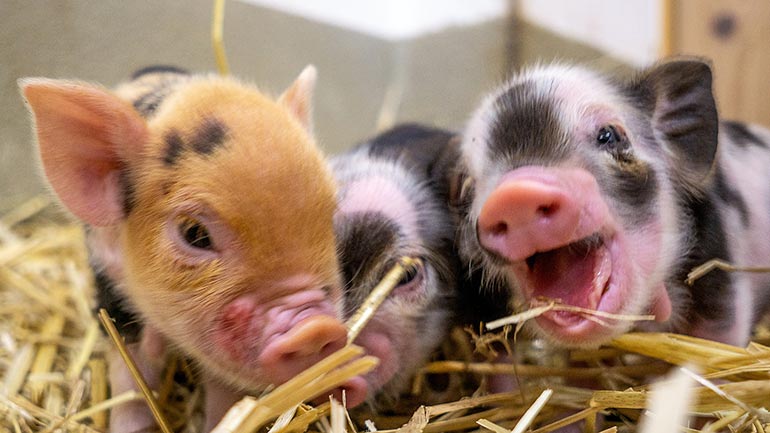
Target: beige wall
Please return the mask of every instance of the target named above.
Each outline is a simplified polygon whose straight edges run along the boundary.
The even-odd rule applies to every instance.
[[[523,19],[558,34],[592,46],[632,65],[643,66],[655,61],[659,56],[663,39],[663,24],[664,2],[660,0],[513,0],[518,14]]]
[[[224,38],[232,72],[278,94],[307,63],[314,63],[319,71],[315,108],[316,131],[320,144],[330,152],[336,152],[374,134],[382,105],[388,88],[396,89],[391,121],[420,121],[450,128],[460,128],[480,96],[506,74],[506,21],[498,20],[465,27],[454,27],[420,37],[393,42],[237,1],[227,1]],[[213,71],[215,67],[209,36],[212,1],[208,0],[123,1],[61,0],[1,0],[0,7],[0,94],[3,101],[0,119],[0,214],[43,189],[32,150],[29,120],[17,89],[16,79],[26,76],[73,78],[98,82],[110,86],[128,77],[133,70],[150,64],[173,64],[196,71]]]
[[[695,54],[705,56],[712,60],[715,74],[715,90],[720,113],[723,117],[762,124],[770,128],[770,50],[770,3],[766,0],[725,1],[721,0],[672,0],[670,52],[676,54]]]

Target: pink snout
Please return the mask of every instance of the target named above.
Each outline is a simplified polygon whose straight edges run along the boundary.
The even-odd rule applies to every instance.
[[[260,355],[259,360],[266,377],[276,384],[283,383],[337,350],[341,349],[346,344],[347,330],[345,326],[334,317],[323,315],[316,315],[303,320],[294,326],[287,332],[268,344]]]
[[[595,178],[588,172],[582,169],[545,168],[541,167],[523,167],[504,175],[497,187],[488,197],[479,214],[477,230],[478,238],[482,247],[513,262],[523,260],[536,253],[555,249],[594,233],[606,217],[606,206],[601,198]]]

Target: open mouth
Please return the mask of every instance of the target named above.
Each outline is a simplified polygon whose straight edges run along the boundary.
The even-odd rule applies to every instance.
[[[597,310],[604,294],[609,290],[612,261],[605,239],[598,234],[595,234],[564,246],[548,251],[536,253],[524,260],[525,266],[517,266],[517,276],[528,300],[547,299],[586,309]],[[562,326],[575,326],[584,321],[586,317],[577,313],[562,311],[554,311],[544,314],[548,319]]]

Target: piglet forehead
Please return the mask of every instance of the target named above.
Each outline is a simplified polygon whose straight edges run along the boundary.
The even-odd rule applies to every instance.
[[[332,219],[336,204],[336,193],[330,170],[310,135],[286,108],[250,87],[231,80],[211,78],[190,84],[167,99],[150,122],[154,144],[133,168],[131,178],[136,199],[135,218],[159,224],[176,212],[203,212],[215,219],[229,234],[224,249],[238,254],[235,260],[251,270],[243,279],[262,280],[258,273],[283,275],[306,270],[336,284],[335,246]]]
[[[556,65],[538,66],[523,70],[486,98],[470,120],[466,130],[462,146],[464,161],[472,176],[480,176],[511,151],[525,150],[521,157],[539,157],[552,160],[558,159],[565,150],[562,146],[569,137],[581,137],[604,125],[623,122],[627,105],[624,97],[617,87],[595,72],[575,66]]]
[[[339,208],[339,214],[347,214],[377,212],[382,214],[388,219],[399,222],[399,226],[411,238],[417,237],[418,217],[417,211],[411,201],[393,181],[383,176],[374,176],[351,181],[342,192]]]
[[[188,134],[205,126],[200,124],[216,119],[232,131],[240,135],[253,138],[250,146],[276,147],[281,143],[270,143],[275,136],[283,134],[300,135],[302,140],[312,145],[312,139],[287,108],[259,92],[256,88],[230,79],[226,80],[216,77],[194,79],[181,90],[169,96],[149,123],[150,128],[157,133],[166,134],[172,130],[177,130],[184,134]],[[262,139],[254,134],[269,134]],[[274,128],[274,124],[279,124],[282,128]]]
[[[620,114],[618,110],[626,105],[624,98],[618,88],[601,75],[593,71],[576,66],[553,65],[534,68],[525,71],[511,80],[511,85],[526,83],[536,90],[532,93],[548,101],[554,106],[565,129],[570,132],[578,130],[588,123],[598,123],[616,121]]]
[[[171,97],[150,123],[155,138],[154,153],[146,158],[143,177],[153,180],[143,186],[166,185],[166,191],[185,188],[208,195],[209,200],[236,203],[245,210],[254,206],[266,209],[279,206],[273,200],[283,198],[286,207],[300,207],[304,204],[314,205],[316,201],[334,204],[334,188],[330,171],[312,138],[285,108],[251,88],[228,80],[222,81],[211,79],[192,84],[184,91]],[[154,197],[158,192],[154,190],[149,194]],[[333,204],[327,211],[333,211]]]

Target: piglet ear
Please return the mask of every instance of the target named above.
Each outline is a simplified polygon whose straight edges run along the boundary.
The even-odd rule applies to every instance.
[[[677,59],[660,64],[643,73],[637,88],[639,97],[652,112],[653,127],[667,143],[676,160],[677,169],[685,185],[696,187],[701,184],[710,172],[716,156],[718,137],[718,117],[712,89],[712,73],[709,64],[697,59]]]
[[[298,77],[279,98],[278,101],[287,108],[309,133],[312,133],[313,126],[312,117],[312,98],[317,77],[317,69],[312,65],[308,65],[303,70]]]
[[[76,216],[88,224],[102,226],[116,224],[123,216],[123,195],[121,191],[121,176],[128,158],[137,155],[148,136],[146,124],[131,105],[104,89],[78,82],[33,78],[20,80],[19,84],[33,116],[42,165],[48,181],[65,206]]]
[[[459,135],[454,135],[446,144],[445,148],[432,168],[430,174],[432,181],[438,186],[445,201],[453,211],[453,216],[457,217],[459,212],[463,212],[463,203],[467,201],[469,189],[473,187],[473,180],[467,175],[467,171],[462,161],[461,146],[463,138]]]

